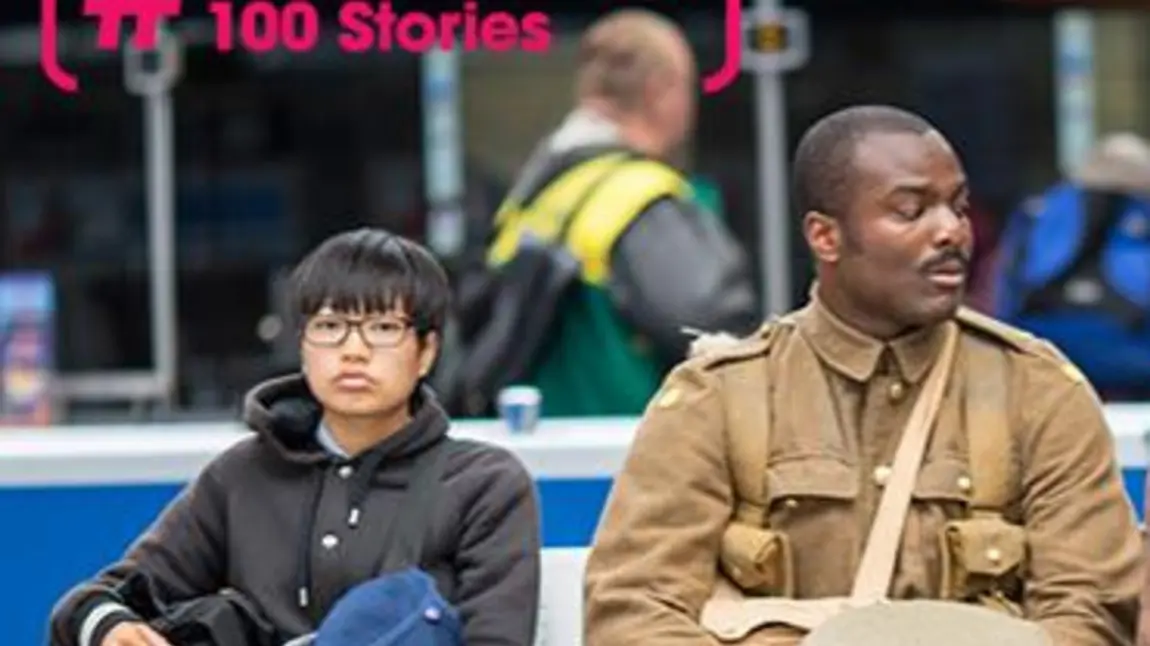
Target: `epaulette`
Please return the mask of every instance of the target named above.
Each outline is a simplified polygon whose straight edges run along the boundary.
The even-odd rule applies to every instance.
[[[774,341],[778,338],[778,331],[784,325],[777,319],[773,319],[766,322],[754,332],[747,336],[731,340],[730,342],[717,344],[697,353],[693,358],[699,360],[704,369],[713,369],[732,362],[737,362],[765,356],[769,353]]]
[[[1054,363],[1062,373],[1075,382],[1087,381],[1080,369],[1064,355],[1051,343],[1028,332],[1005,323],[971,309],[963,307],[959,309],[955,317],[959,324],[995,341],[1002,343],[1021,353],[1039,357]]]
[[[1040,342],[1035,336],[1024,330],[1017,328],[969,308],[963,307],[957,311],[955,318],[960,325],[973,330],[996,341],[1003,343],[1020,352],[1033,353]]]

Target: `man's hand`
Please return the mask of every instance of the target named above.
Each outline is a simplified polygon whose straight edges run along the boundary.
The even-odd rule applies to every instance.
[[[172,646],[167,640],[143,623],[137,622],[123,622],[114,627],[103,639],[100,646]]]

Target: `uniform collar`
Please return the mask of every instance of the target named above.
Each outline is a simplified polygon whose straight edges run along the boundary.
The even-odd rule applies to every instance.
[[[878,340],[853,328],[834,315],[817,297],[812,289],[811,302],[797,314],[797,325],[821,360],[835,370],[857,382],[866,382],[874,375],[885,351],[890,351],[903,378],[912,383],[919,382],[933,363],[941,349],[945,336],[945,325],[937,325],[919,330],[889,341]]]

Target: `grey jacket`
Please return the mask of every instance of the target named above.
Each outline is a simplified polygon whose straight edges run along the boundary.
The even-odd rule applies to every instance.
[[[301,376],[273,380],[254,389],[246,398],[245,421],[255,433],[214,459],[117,563],[71,591],[58,603],[51,617],[52,646],[97,646],[112,626],[136,616],[114,593],[114,586],[135,570],[150,574],[167,604],[233,588],[253,600],[287,640],[313,632],[337,599],[351,587],[379,574],[383,538],[392,524],[404,521],[404,510],[398,509],[414,456],[445,438],[449,421],[428,389],[417,395],[412,423],[371,450],[349,461],[330,456],[314,440],[320,412]],[[468,646],[528,646],[534,642],[538,596],[540,547],[538,507],[533,481],[518,460],[504,449],[478,443],[452,440],[444,464],[439,502],[425,535],[423,568],[436,579],[441,593],[461,611]]]

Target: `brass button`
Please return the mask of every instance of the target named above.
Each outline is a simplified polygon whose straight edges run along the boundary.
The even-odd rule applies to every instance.
[[[972,481],[970,477],[963,475],[965,476],[960,476],[957,480],[957,485],[960,490],[965,493],[969,493],[972,489]]]
[[[1002,559],[1002,555],[1001,551],[997,548],[992,547],[987,550],[986,555],[987,559],[993,564],[999,564]]]
[[[906,387],[900,382],[894,382],[889,386],[888,393],[889,399],[893,402],[898,402],[906,395]]]
[[[886,465],[882,465],[875,468],[873,475],[875,484],[880,487],[884,487],[890,479],[892,472],[891,468]]]

